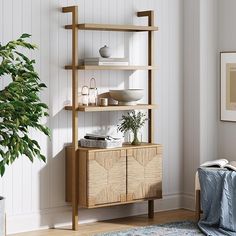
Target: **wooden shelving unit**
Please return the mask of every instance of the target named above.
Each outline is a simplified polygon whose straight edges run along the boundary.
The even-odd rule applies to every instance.
[[[151,104],[153,105],[145,104],[137,104],[139,105],[124,106],[114,105],[110,105],[105,107],[97,106],[79,106],[77,107],[77,111],[85,112],[106,111],[119,111],[134,110],[143,110],[148,109],[146,110],[153,109],[157,108],[157,105]],[[72,106],[65,106],[65,110],[72,110]]]
[[[85,65],[79,65],[75,68],[78,70],[155,70],[158,68],[155,66],[132,66],[134,65],[126,66],[101,66]],[[66,65],[65,68],[67,70],[72,70],[72,65]]]
[[[65,66],[65,69],[72,70],[72,106],[66,106],[65,110],[71,110],[72,114],[72,145],[67,148],[67,156],[69,157],[67,171],[69,181],[67,188],[72,188],[66,192],[69,193],[70,200],[72,204],[72,226],[73,230],[78,230],[78,203],[83,206],[90,208],[123,204],[148,200],[148,214],[149,218],[153,218],[154,214],[154,199],[161,198],[161,161],[162,145],[152,144],[154,140],[154,122],[153,111],[157,106],[153,104],[153,88],[154,70],[158,68],[154,64],[154,31],[159,30],[154,25],[154,11],[144,11],[136,13],[138,17],[148,17],[148,26],[128,25],[98,24],[78,24],[78,6],[62,7],[62,13],[72,13],[72,21],[71,25],[66,25],[65,28],[72,30],[72,64]],[[78,111],[85,112],[116,111],[132,110],[133,109],[148,109],[148,144],[136,147],[124,147],[119,149],[99,151],[92,149],[83,150],[83,148],[78,147]],[[79,79],[78,70],[147,70],[148,76],[148,104],[141,104],[134,106],[110,106],[106,107],[78,106],[78,81]],[[127,32],[148,32],[148,65],[146,66],[83,66],[78,65],[78,30],[116,31]],[[93,163],[95,153],[101,158],[105,158],[101,154],[108,155],[116,161],[118,157],[120,161],[121,169],[120,175],[123,182],[120,186],[122,187],[121,191],[125,191],[133,188],[135,184],[139,184],[135,180],[131,181],[133,174],[129,176],[125,179],[122,171],[126,171],[127,168],[132,171],[140,165],[135,160],[135,155],[145,155],[148,153],[147,163],[151,160],[155,161],[149,165],[151,169],[146,169],[146,163],[143,167],[143,173],[150,171],[152,178],[158,181],[158,186],[149,188],[150,192],[143,196],[135,197],[135,193],[126,193],[118,196],[119,200],[114,202],[109,201],[100,203],[100,199],[92,199],[83,192],[88,190],[89,186],[86,178],[91,172],[86,169]],[[157,166],[160,172],[157,176],[152,166]],[[78,188],[78,184],[83,191],[79,193]],[[136,195],[144,191],[141,188]],[[145,160],[145,156],[140,157]],[[147,182],[146,177],[142,176]],[[126,188],[123,184],[127,184]],[[115,154],[117,157],[113,158]],[[154,183],[147,183],[151,185]]]
[[[137,147],[142,148],[148,148],[153,146],[151,145],[155,145],[155,144],[144,142],[141,143],[141,144],[137,146],[126,143],[123,143],[122,147],[118,148],[110,148],[109,151],[117,150],[121,149],[123,150],[132,149],[136,149]],[[86,151],[95,152],[103,152],[104,150],[105,149],[97,148],[92,148],[82,147],[78,147],[78,150]]]
[[[77,30],[87,30],[106,31],[112,31],[131,32],[138,32],[153,31],[157,31],[158,29],[157,27],[153,26],[145,26],[127,25],[121,25],[103,24],[90,24],[87,23],[83,24],[78,24],[75,26],[79,29]],[[68,29],[72,29],[72,25],[66,25],[65,28]]]

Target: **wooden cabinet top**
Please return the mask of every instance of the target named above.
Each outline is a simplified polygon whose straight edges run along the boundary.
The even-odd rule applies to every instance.
[[[137,145],[137,146],[129,144],[123,144],[123,146],[119,148],[111,148],[105,149],[97,148],[93,148],[79,147],[78,150],[91,152],[95,152],[102,151],[100,152],[109,151],[113,151],[123,149],[132,149],[145,148],[156,147],[160,147],[161,149],[162,145],[161,144],[147,143],[141,143],[141,145]]]

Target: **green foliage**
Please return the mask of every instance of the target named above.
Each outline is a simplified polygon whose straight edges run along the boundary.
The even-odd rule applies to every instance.
[[[7,86],[0,91],[0,173],[2,177],[4,173],[6,165],[10,165],[18,158],[22,155],[24,155],[29,158],[29,160],[33,162],[35,156],[36,157],[45,162],[46,158],[41,154],[40,147],[37,141],[32,139],[29,135],[29,130],[32,128],[40,131],[49,137],[50,133],[49,128],[40,123],[41,118],[48,116],[48,106],[40,101],[39,94],[42,89],[47,87],[45,84],[41,83],[37,73],[34,69],[34,65],[35,61],[28,58],[25,55],[18,51],[18,48],[25,48],[31,50],[35,50],[36,46],[25,41],[25,39],[31,36],[27,34],[23,34],[19,39],[9,42],[5,45],[0,45],[0,82],[2,76],[10,76],[12,80]]]
[[[136,113],[134,110],[130,112],[129,111],[127,115],[122,115],[121,123],[118,126],[118,130],[124,133],[128,131],[132,131],[133,133],[137,133],[138,130],[143,127],[143,126],[148,119],[146,118],[146,114],[139,111],[139,112]]]

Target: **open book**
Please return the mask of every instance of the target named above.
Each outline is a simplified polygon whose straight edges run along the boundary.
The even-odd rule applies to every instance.
[[[219,160],[208,161],[200,165],[200,167],[211,167],[226,168],[230,170],[236,171],[236,161],[229,161],[226,159],[217,159]]]

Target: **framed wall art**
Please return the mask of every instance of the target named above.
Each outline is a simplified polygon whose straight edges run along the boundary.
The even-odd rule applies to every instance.
[[[236,122],[236,52],[221,52],[221,120],[224,121],[232,121]]]

